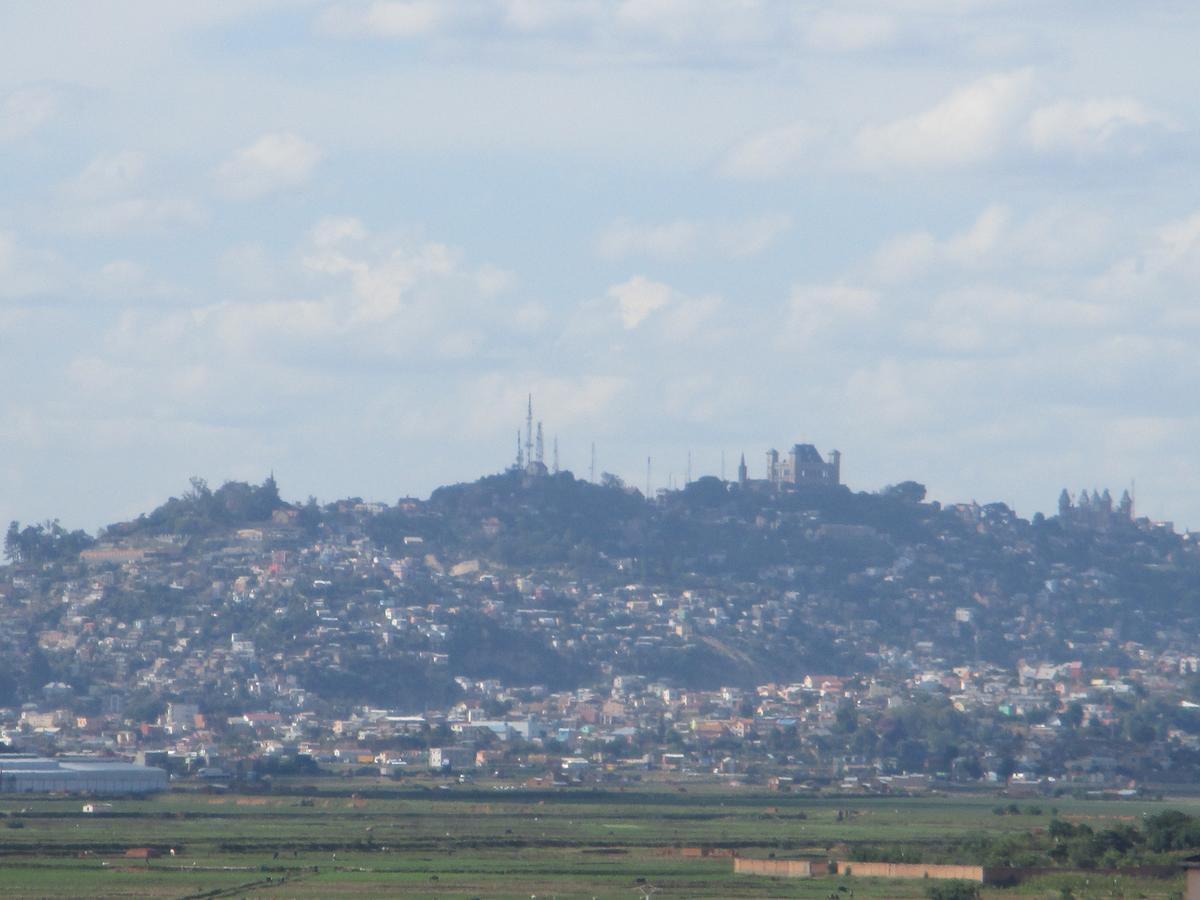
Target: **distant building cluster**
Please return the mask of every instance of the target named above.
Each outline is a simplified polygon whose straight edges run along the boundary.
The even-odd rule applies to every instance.
[[[1092,528],[1104,528],[1121,521],[1128,522],[1134,518],[1134,507],[1133,500],[1128,490],[1124,491],[1119,501],[1115,506],[1110,492],[1107,488],[1102,492],[1094,490],[1091,494],[1085,489],[1080,492],[1077,501],[1073,499],[1065,487],[1059,496],[1058,507],[1060,520],[1066,524],[1072,524]]]
[[[750,479],[744,453],[741,457],[737,476],[738,484],[745,486],[761,486],[776,489],[804,486],[840,486],[841,452],[835,449],[824,459],[814,445],[806,443],[796,443],[785,455],[774,449],[768,450],[766,456],[766,477],[762,479]],[[532,395],[527,400],[527,411],[524,426],[516,431],[516,458],[511,470],[533,478],[559,472],[557,438],[553,443],[553,458],[551,466],[546,465],[545,456],[543,423],[533,418]],[[595,479],[594,447],[591,480]],[[690,477],[690,457],[689,453],[689,481]]]

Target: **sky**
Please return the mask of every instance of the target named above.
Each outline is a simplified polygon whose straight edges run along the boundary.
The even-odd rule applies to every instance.
[[[512,462],[528,393],[564,468],[611,472],[656,489],[702,474],[734,474],[739,455],[762,478],[766,449],[802,442],[843,452],[843,481],[858,491],[916,479],[942,502],[1008,502],[1022,515],[1054,511],[1060,489],[1134,488],[1139,515],[1200,527],[1200,305],[1198,4],[1165,0],[837,0],[214,0],[193,4],[139,0],[0,4],[0,417],[0,518],[94,529],[153,508],[199,475],[213,484],[275,476],[286,499],[359,497],[388,502],[501,470]]]

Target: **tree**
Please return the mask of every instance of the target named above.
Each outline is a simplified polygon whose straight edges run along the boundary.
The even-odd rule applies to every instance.
[[[6,558],[11,562],[20,562],[20,527],[18,521],[12,521],[9,526],[6,535],[4,549]]]
[[[206,479],[198,476],[191,476],[189,479],[191,490],[184,495],[184,500],[192,502],[200,502],[208,499],[212,494],[211,490],[208,486]]]
[[[6,532],[5,552],[10,561],[30,564],[37,564],[62,560],[74,556],[94,543],[94,539],[82,530],[68,532],[57,519],[21,528],[19,522],[12,522]]]
[[[1072,701],[1060,715],[1060,720],[1072,729],[1078,729],[1082,723],[1084,714],[1083,706],[1077,701]]]
[[[836,711],[836,730],[849,735],[857,730],[859,720],[857,707],[854,701],[849,699],[842,699]]]
[[[602,472],[600,482],[602,487],[610,489],[624,490],[625,484],[622,479],[618,476],[608,472]]]
[[[1151,851],[1160,852],[1189,849],[1200,846],[1200,820],[1177,810],[1168,810],[1150,817],[1146,821],[1147,842]]]
[[[926,486],[915,481],[907,480],[894,485],[890,485],[881,492],[886,496],[912,503],[919,503],[924,500],[927,492]]]

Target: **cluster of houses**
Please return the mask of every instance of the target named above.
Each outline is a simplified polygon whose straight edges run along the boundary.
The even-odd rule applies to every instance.
[[[857,790],[915,789],[937,778],[1128,788],[1131,782],[1163,777],[1200,746],[1187,687],[1200,662],[1183,629],[1140,625],[1149,617],[1129,609],[1122,627],[1086,628],[1088,615],[1119,603],[1115,575],[1099,566],[1046,561],[1026,523],[1001,504],[948,507],[934,540],[914,545],[886,539],[894,552],[853,565],[816,562],[764,566],[750,581],[718,573],[648,581],[634,560],[613,558],[599,575],[564,566],[510,567],[478,558],[443,559],[429,535],[413,534],[389,549],[371,537],[371,522],[389,507],[351,501],[336,506],[318,530],[303,528],[296,509],[278,509],[270,521],[190,541],[174,535],[107,539],[65,563],[0,568],[0,654],[21,670],[47,673],[35,689],[11,690],[0,712],[0,741],[31,752],[140,755],[176,772],[221,777],[296,758],[398,774],[421,771],[494,772],[576,781],[664,770],[689,776],[768,781],[777,786],[818,782]],[[569,685],[462,676],[448,646],[457,621],[468,612],[592,673]],[[336,693],[339,680],[383,661],[400,661],[451,687],[440,706],[396,686],[394,704],[383,684],[368,705]],[[1149,566],[1192,566],[1200,555],[1194,538],[1139,519],[1121,539]],[[773,509],[739,524],[766,531],[798,519],[812,540],[875,548],[886,538],[870,527],[823,521],[819,513]],[[941,755],[929,735],[909,734],[909,747],[889,737],[889,724],[906,709],[933,701],[960,715],[955,753]],[[813,666],[782,682],[756,678],[763,658],[788,656],[851,660],[836,676]],[[1181,712],[1149,741],[1129,735],[1128,718],[1150,701]],[[1035,590],[1013,593],[1005,572],[1041,567]],[[1062,609],[1082,623],[1064,631]]]

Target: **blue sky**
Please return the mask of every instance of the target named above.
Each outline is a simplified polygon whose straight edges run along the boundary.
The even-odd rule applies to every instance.
[[[1054,508],[1059,489],[1136,486],[1139,512],[1183,526],[1200,522],[1197,412],[1200,242],[1194,2],[1024,2],[1020,0],[791,0],[460,0],[248,0],[198,3],[46,1],[0,7],[0,417],[0,517],[90,528],[145,510],[186,488],[188,476],[258,480],[274,469],[286,497],[393,499],[505,467],[529,391],[565,465],[584,475],[594,440],[599,466],[641,485],[651,455],[656,486],[683,479],[690,450],[695,474],[732,470],[741,451],[760,475],[764,450],[803,441],[843,451],[845,481],[859,490],[915,478],[940,500],[1006,500],[1024,515]]]

